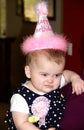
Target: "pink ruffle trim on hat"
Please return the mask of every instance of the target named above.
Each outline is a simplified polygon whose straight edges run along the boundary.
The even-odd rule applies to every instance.
[[[65,52],[67,51],[68,45],[67,41],[66,40],[63,36],[58,34],[54,34],[53,36],[45,36],[37,38],[33,36],[28,37],[26,38],[21,46],[21,49],[24,55],[25,55],[29,52],[37,50],[46,49],[50,49],[61,50]]]

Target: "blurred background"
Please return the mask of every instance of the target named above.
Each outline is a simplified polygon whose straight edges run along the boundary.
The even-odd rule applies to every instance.
[[[12,93],[15,89],[17,87],[23,82],[25,82],[26,76],[25,78],[24,70],[25,60],[25,56],[23,56],[20,49],[20,45],[26,36],[33,34],[35,29],[36,23],[36,22],[31,19],[32,14],[33,16],[32,7],[32,3],[35,4],[34,2],[38,2],[40,0],[0,0],[0,112],[1,110],[0,119],[0,130],[1,130],[3,125],[3,130],[7,130],[3,123],[4,115],[4,114],[6,110],[9,106],[10,98]],[[80,74],[84,73],[84,0],[46,0],[49,1],[49,11],[51,12],[49,18],[50,23],[52,27],[55,32],[63,34],[67,39],[69,43],[68,51],[66,59],[66,64],[65,69],[69,69],[74,71]],[[28,11],[31,10],[30,12]]]

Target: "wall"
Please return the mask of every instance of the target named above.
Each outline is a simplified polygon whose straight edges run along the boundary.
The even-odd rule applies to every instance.
[[[82,58],[80,57],[81,49],[83,43],[82,42],[82,37],[84,36],[84,1],[82,0],[64,0],[63,5],[63,31],[65,35],[66,35],[68,40],[73,44],[73,52],[72,56],[67,56],[67,59],[66,68],[68,68],[77,72],[80,73],[83,71],[84,66],[82,65],[84,61],[80,59]],[[83,52],[83,56],[84,58],[84,54]],[[84,52],[84,47],[83,50]],[[84,43],[84,39],[83,41]]]
[[[6,14],[7,12],[6,17],[6,36],[9,37],[17,37],[19,34],[21,30],[23,22],[22,24],[22,17],[17,15],[16,14],[16,6],[17,8],[16,4],[16,0],[6,0],[6,6],[7,4],[6,8],[7,7],[6,11],[7,9]]]

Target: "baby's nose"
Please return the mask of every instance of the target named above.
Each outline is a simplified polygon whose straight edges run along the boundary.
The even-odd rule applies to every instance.
[[[48,80],[49,83],[53,83],[53,77],[49,77]]]

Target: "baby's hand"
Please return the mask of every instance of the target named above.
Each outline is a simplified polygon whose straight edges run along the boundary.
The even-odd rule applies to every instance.
[[[83,80],[79,77],[77,77],[73,79],[72,84],[72,91],[73,95],[75,93],[78,95],[82,93],[83,91],[84,93],[84,80]]]

